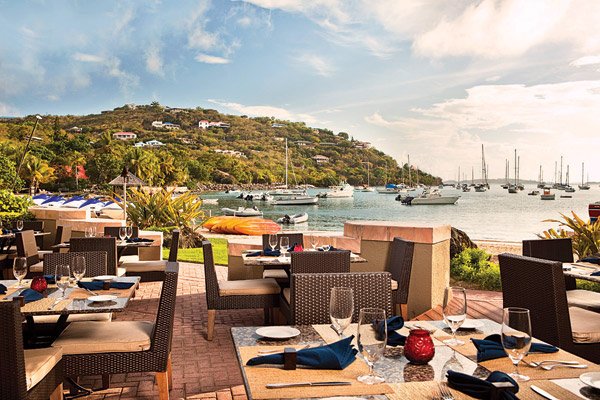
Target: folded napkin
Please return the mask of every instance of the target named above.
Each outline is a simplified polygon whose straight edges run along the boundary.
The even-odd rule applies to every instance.
[[[126,242],[129,243],[148,242],[153,242],[154,240],[146,238],[142,238],[136,237],[137,238],[132,238],[126,239]]]
[[[55,275],[44,275],[44,279],[45,279],[47,284],[55,284],[56,282]]]
[[[400,316],[395,316],[387,320],[387,345],[392,346],[404,346],[407,337],[396,332],[404,326],[404,319]],[[377,322],[373,322],[374,327],[378,329],[379,337],[383,337],[385,328],[383,324],[379,324],[379,326],[375,326]]]
[[[99,281],[85,282],[79,281],[77,284],[79,287],[90,290],[103,290],[103,282]],[[110,282],[110,289],[128,289],[135,284],[132,282]]]
[[[449,370],[447,374],[448,385],[452,388],[477,399],[490,399],[490,393],[493,387],[493,382],[509,382],[515,386],[516,386],[518,393],[518,384],[509,376],[505,373],[500,371],[495,371],[490,374],[487,379],[483,380],[469,375]],[[504,391],[501,398],[504,400],[518,400],[518,397],[513,393],[508,391]]]
[[[1,284],[0,285],[0,294],[6,294],[7,289],[5,285]]]
[[[25,303],[27,303],[39,300],[45,297],[40,293],[32,289],[27,289],[23,290],[18,296],[24,297],[25,301]]]
[[[344,369],[352,363],[355,359],[358,351],[353,347],[351,343],[355,335],[349,337],[328,345],[312,348],[297,351],[297,364],[306,366],[316,369],[321,369],[340,370]],[[247,365],[251,366],[265,364],[284,364],[284,357],[283,353],[277,353],[253,358],[247,361]]]
[[[596,253],[589,255],[579,260],[581,262],[586,262],[596,264],[600,264],[600,253]]]
[[[600,276],[600,271],[597,271],[592,273],[591,272],[590,276]]]
[[[264,248],[264,250],[263,251],[259,251],[247,254],[246,257],[255,257],[264,255],[265,256],[271,256],[278,257],[282,254],[279,250],[272,250],[269,248]]]
[[[334,247],[332,245],[328,251],[342,251],[351,252],[351,250],[343,249],[339,248],[336,248]],[[324,251],[324,249],[323,248],[319,248],[316,250],[320,251]]]
[[[502,345],[501,336],[498,334],[492,334],[483,339],[471,339],[471,340],[477,349],[477,362],[480,362],[496,358],[507,357],[507,355]],[[551,345],[540,343],[536,343],[532,342],[529,353],[553,353],[558,352],[558,348]]]

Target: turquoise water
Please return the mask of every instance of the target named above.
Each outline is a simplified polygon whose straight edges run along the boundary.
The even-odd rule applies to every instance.
[[[406,206],[395,200],[395,195],[386,195],[375,192],[354,192],[354,198],[342,199],[320,199],[317,206],[276,206],[261,202],[246,202],[226,193],[212,193],[201,196],[205,198],[219,198],[219,205],[204,205],[214,215],[221,215],[221,207],[256,206],[264,213],[264,217],[275,220],[286,214],[293,214],[304,211],[308,213],[309,219],[307,223],[292,225],[283,229],[308,230],[342,230],[345,221],[377,220],[407,221],[449,224],[466,232],[471,238],[478,239],[518,241],[525,239],[535,238],[535,234],[558,225],[542,221],[546,219],[560,219],[559,213],[569,214],[573,211],[584,220],[588,219],[588,203],[600,200],[600,188],[594,186],[588,191],[578,191],[570,194],[573,198],[559,198],[566,193],[556,190],[556,201],[542,201],[539,196],[528,196],[528,192],[534,189],[531,185],[519,194],[510,194],[505,190],[496,185],[486,192],[462,192],[448,187],[440,191],[444,194],[461,195],[456,205],[416,206]],[[314,195],[323,189],[309,190],[309,194]]]

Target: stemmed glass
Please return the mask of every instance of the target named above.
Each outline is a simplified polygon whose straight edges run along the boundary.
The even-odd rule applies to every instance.
[[[341,339],[344,337],[343,332],[349,325],[351,322],[354,309],[353,298],[353,289],[345,287],[334,287],[331,289],[330,302],[330,317],[333,328]]]
[[[283,257],[285,257],[289,249],[289,237],[285,237],[284,236],[280,237],[280,251]]]
[[[17,220],[16,225],[16,227],[18,231],[22,231],[23,229],[23,221],[21,220]]]
[[[310,235],[309,238],[309,243],[313,250],[316,251],[316,248],[318,244],[318,237],[314,235]]]
[[[503,312],[502,335],[501,334],[503,348],[515,366],[515,372],[508,375],[520,383],[531,379],[527,376],[519,374],[518,364],[528,352],[531,344],[531,330],[530,313],[528,309],[520,308],[510,308],[504,308]]]
[[[132,236],[133,232],[133,228],[131,224],[129,224],[126,229],[126,235],[127,239],[130,239]]]
[[[127,228],[122,226],[122,227],[119,228],[119,238],[122,240],[120,241],[124,241],[127,235]]]
[[[467,302],[465,289],[461,287],[447,287],[444,292],[443,309],[444,322],[449,326],[452,332],[452,338],[450,339],[444,340],[444,343],[451,346],[463,345],[464,342],[456,339],[456,331],[463,323],[466,318],[467,310]]]
[[[269,237],[269,246],[273,252],[276,249],[278,241],[277,235],[275,234],[270,234]]]
[[[92,226],[87,226],[85,229],[85,237],[88,238],[93,236],[93,230]]]
[[[23,278],[26,276],[27,272],[27,258],[23,257],[16,257],[13,262],[13,273],[14,277],[18,280],[18,286],[16,287],[20,288],[23,287],[22,282]]]
[[[74,256],[72,262],[72,269],[73,275],[75,278],[78,283],[81,279],[82,279],[85,274],[86,270],[86,266],[85,257],[81,256]]]
[[[66,299],[66,290],[70,284],[70,269],[69,265],[58,265],[56,269],[55,276],[55,281],[59,289],[61,289],[62,293],[61,299]]]
[[[359,376],[357,380],[366,384],[375,384],[385,382],[384,378],[379,376],[374,373],[374,363],[383,356],[387,340],[387,323],[385,310],[376,308],[364,308],[359,311],[357,338],[358,349],[360,353],[369,367],[369,375]]]

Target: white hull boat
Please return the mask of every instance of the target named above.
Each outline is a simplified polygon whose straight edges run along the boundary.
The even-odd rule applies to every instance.
[[[305,212],[301,213],[300,213],[292,215],[286,215],[283,217],[278,219],[276,223],[289,224],[294,224],[306,222],[308,219],[308,214]]]
[[[238,207],[238,209],[224,208],[221,209],[224,215],[228,216],[249,217],[262,216],[263,212],[259,210],[255,207],[250,208]]]
[[[298,196],[287,198],[282,198],[274,200],[273,203],[275,205],[315,205],[318,201],[318,197],[313,197],[305,195]]]
[[[350,185],[345,182],[343,182],[338,185],[332,187],[332,190],[325,192],[321,192],[317,194],[317,197],[326,198],[349,198],[354,196],[354,188]]]
[[[417,197],[407,196],[400,200],[402,204],[411,205],[446,205],[455,204],[461,196],[445,196],[440,193],[438,189],[434,189],[432,190],[426,190],[421,194]]]
[[[377,192],[381,194],[397,194],[399,193],[399,189],[395,188],[380,188],[382,189],[377,189]]]

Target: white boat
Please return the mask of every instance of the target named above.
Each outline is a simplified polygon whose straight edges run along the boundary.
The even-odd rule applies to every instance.
[[[247,217],[262,216],[263,212],[259,210],[254,206],[254,207],[249,208],[239,207],[236,209],[226,208],[222,208],[221,210],[225,216],[230,216]]]
[[[339,185],[333,186],[331,188],[332,190],[325,192],[321,192],[317,194],[317,197],[324,198],[348,198],[354,196],[354,188],[346,182],[342,181]]]
[[[542,201],[543,200],[555,200],[555,194],[550,192],[550,190],[549,189],[545,189],[543,193],[540,197]]]
[[[281,198],[274,200],[272,204],[277,205],[315,205],[318,201],[318,197],[309,196],[306,194],[304,195],[295,196],[291,197]]]
[[[582,161],[582,184],[578,186],[580,190],[588,190],[590,189],[589,180],[589,175],[588,178],[588,182],[584,182],[584,164]]]
[[[213,205],[218,204],[218,199],[214,198],[210,198],[208,199],[199,199],[201,200],[203,204],[211,204]]]
[[[437,188],[435,189],[427,189],[422,193],[416,197],[409,196],[405,197],[401,200],[402,204],[411,205],[442,205],[455,204],[461,196],[443,196]]]
[[[284,217],[278,219],[276,223],[289,224],[293,224],[305,222],[308,220],[308,214],[305,212],[301,213],[298,213],[290,216],[286,214]]]
[[[389,184],[382,188],[378,188],[377,191],[378,193],[383,194],[398,194],[400,189],[395,185],[393,184]]]
[[[362,192],[375,192],[375,189],[372,187],[365,185],[364,186],[355,188],[355,191]]]

